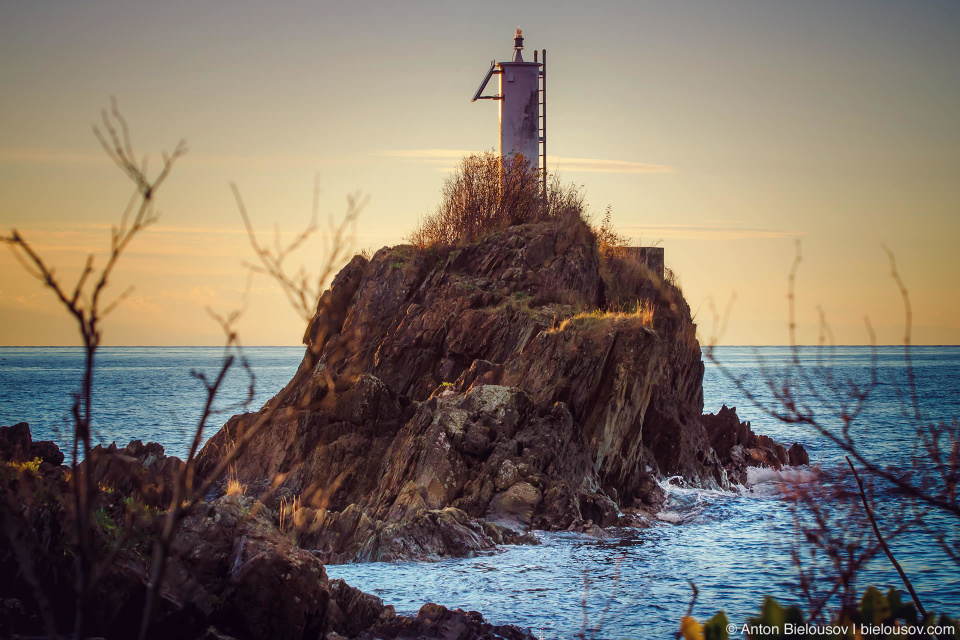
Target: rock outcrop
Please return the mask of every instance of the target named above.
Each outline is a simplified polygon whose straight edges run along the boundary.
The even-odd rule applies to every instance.
[[[500,540],[520,540],[529,529],[598,531],[599,527],[638,522],[659,508],[664,496],[656,480],[675,474],[698,486],[721,487],[740,471],[739,461],[719,458],[701,421],[703,364],[689,309],[679,290],[626,260],[600,259],[590,228],[579,221],[514,226],[459,248],[419,250],[409,246],[380,249],[370,260],[357,256],[341,271],[321,300],[304,342],[320,353],[319,362],[305,356],[300,379],[254,414],[235,416],[203,447],[198,472],[210,473],[238,439],[269,417],[231,467],[231,475],[252,487],[273,485],[268,504],[299,501],[300,543],[315,548],[330,562],[482,553]]]
[[[107,447],[99,445],[92,449],[89,459],[81,462],[81,468],[90,472],[96,485],[138,500],[149,507],[166,509],[169,505],[173,494],[174,483],[178,474],[182,472],[184,464],[179,458],[165,455],[164,447],[157,443],[151,442],[144,444],[138,440],[129,443],[126,447],[118,448],[115,443]]]
[[[22,422],[9,426],[0,426],[0,459],[19,462],[26,462],[38,459],[45,464],[59,465],[64,462],[64,455],[52,441],[33,441],[28,423]]]
[[[767,467],[778,469],[785,465],[800,466],[809,464],[809,456],[801,444],[795,443],[788,449],[767,436],[753,432],[749,422],[740,422],[735,407],[730,409],[724,404],[717,414],[705,414],[702,418],[702,423],[710,439],[710,443],[727,472],[730,481],[742,485],[746,482],[746,466]]]

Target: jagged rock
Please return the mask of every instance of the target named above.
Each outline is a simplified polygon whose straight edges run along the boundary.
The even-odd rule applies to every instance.
[[[475,614],[428,607],[428,615],[409,618],[395,615],[393,608],[339,580],[329,582],[318,554],[304,550],[274,526],[274,514],[258,500],[233,494],[199,505],[185,516],[173,539],[148,638],[174,637],[233,640],[276,638],[392,638],[455,632],[465,640],[496,635],[511,638],[527,637],[515,627],[494,627]],[[37,603],[19,562],[25,559],[45,596],[54,604],[55,625],[63,629],[73,628],[73,559],[78,552],[70,534],[73,525],[66,488],[68,468],[50,465],[14,472],[5,457],[0,472],[5,535],[0,536],[0,612],[0,636],[36,637],[45,631]],[[161,512],[153,514],[143,528],[134,529],[88,593],[87,637],[127,638],[136,636],[140,624],[152,552],[166,518]],[[450,521],[479,532],[490,540],[489,547],[509,541],[510,532],[470,518],[458,510],[448,509],[441,513],[420,513],[419,518]],[[100,519],[124,519],[123,509],[132,505],[116,489],[97,492],[93,506]],[[93,550],[102,559],[116,541],[116,531],[95,524]],[[156,452],[150,445],[130,445],[128,453]],[[396,537],[400,544],[415,538],[409,532]],[[447,549],[449,540],[436,545]]]
[[[795,443],[788,449],[767,436],[753,433],[749,422],[740,422],[735,407],[729,408],[724,404],[717,414],[703,414],[702,419],[703,425],[710,438],[710,442],[724,467],[731,482],[743,484],[746,480],[746,466],[763,466],[779,469],[784,465],[799,466],[809,464],[808,454],[801,444]]]
[[[92,450],[89,458],[81,463],[80,467],[91,474],[95,483],[99,486],[115,491],[125,496],[136,498],[148,506],[166,508],[170,502],[177,477],[183,472],[184,464],[179,458],[165,455],[163,445],[151,442],[143,444],[139,439],[130,443],[120,450],[115,443],[107,447],[99,445]]]
[[[524,530],[530,526],[534,512],[542,500],[542,492],[529,483],[520,481],[513,484],[505,491],[495,495],[491,501],[486,516],[489,521],[509,527],[516,527]]]
[[[233,636],[232,636],[219,632],[215,627],[211,626],[200,636],[199,636],[197,640],[239,640]]]
[[[388,622],[396,616],[394,606],[385,606],[383,602],[379,597],[365,593],[338,579],[329,582],[330,603],[329,616],[329,626],[338,630],[327,635],[326,640],[334,640],[331,635],[351,638],[377,624]]]
[[[798,443],[794,443],[788,450],[789,462],[789,466],[802,466],[809,465],[809,457],[808,453],[802,445]]]
[[[601,483],[608,493],[616,493],[624,506],[651,504],[660,499],[659,490],[649,481],[650,471],[684,475],[696,484],[716,485],[715,460],[699,460],[696,454],[709,449],[698,423],[702,402],[700,351],[695,340],[674,344],[631,317],[606,319],[591,316],[568,321],[559,329],[541,332],[533,342],[507,366],[502,382],[531,390],[538,405],[566,402],[587,442],[588,452],[598,470]]]

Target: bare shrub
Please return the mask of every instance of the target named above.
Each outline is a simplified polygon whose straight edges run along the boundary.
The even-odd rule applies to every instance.
[[[454,173],[446,179],[442,191],[442,200],[435,212],[423,218],[407,239],[420,249],[435,246],[453,246],[471,241],[493,231],[517,224],[569,217],[581,218],[586,214],[582,190],[574,185],[563,185],[555,174],[548,184],[546,202],[542,201],[540,171],[529,164],[526,158],[519,154],[502,157],[490,152],[464,157]]]
[[[957,490],[960,483],[960,424],[955,416],[951,421],[932,421],[922,412],[911,356],[912,311],[909,296],[897,270],[893,256],[889,254],[892,277],[899,288],[905,312],[904,361],[905,383],[895,377],[883,381],[873,332],[868,321],[867,330],[871,338],[872,362],[861,380],[839,377],[832,366],[829,328],[821,312],[820,340],[813,361],[803,358],[796,339],[795,284],[801,258],[799,248],[788,280],[790,359],[785,369],[775,375],[763,362],[759,363],[771,401],[762,401],[746,383],[722,364],[714,348],[723,328],[713,336],[703,352],[757,409],[784,423],[806,427],[843,451],[859,487],[854,487],[846,471],[828,477],[821,487],[795,487],[794,497],[801,524],[801,546],[793,555],[800,571],[802,595],[807,599],[813,619],[830,603],[842,610],[850,604],[857,572],[882,549],[886,553],[922,616],[925,608],[883,539],[899,536],[905,529],[922,530],[938,543],[947,559],[960,566],[960,497]],[[868,453],[868,444],[875,431],[864,424],[866,408],[877,393],[888,393],[894,388],[901,399],[901,412],[914,447],[903,446],[894,465],[881,464]],[[876,490],[897,496],[896,513],[879,524],[873,516],[867,491],[859,480],[858,466]]]
[[[594,229],[596,238],[598,251],[602,259],[617,258],[622,259],[626,259],[626,248],[630,245],[631,239],[619,233],[615,229],[611,220],[612,208],[608,205],[599,226]]]
[[[584,185],[573,183],[564,183],[559,173],[555,172],[548,176],[547,185],[547,200],[543,217],[549,219],[568,220],[572,222],[580,220],[587,221],[587,209],[585,201]]]
[[[26,271],[49,289],[76,323],[84,348],[85,364],[79,390],[75,395],[72,407],[73,429],[71,460],[73,473],[70,485],[72,516],[77,547],[75,567],[75,630],[79,637],[84,637],[88,623],[88,599],[101,568],[95,556],[93,533],[93,506],[100,489],[79,461],[89,458],[92,450],[93,398],[93,378],[96,356],[102,340],[101,322],[130,294],[128,289],[109,301],[107,294],[108,283],[123,253],[138,235],[159,219],[154,206],[156,192],[168,176],[175,162],[187,150],[182,140],[171,155],[163,153],[163,164],[158,174],[152,180],[146,173],[147,162],[135,154],[127,125],[114,102],[111,111],[102,110],[102,130],[94,125],[94,133],[108,156],[135,185],[136,192],[117,225],[111,228],[109,249],[105,264],[97,270],[93,253],[89,254],[77,280],[71,288],[62,281],[28,240],[15,229],[1,238]],[[43,611],[48,632],[54,628],[52,611]],[[3,513],[5,519],[13,514]]]
[[[542,306],[554,303],[563,306],[575,307],[581,303],[582,295],[577,289],[570,284],[563,274],[557,271],[547,271],[541,277],[541,285],[539,290],[532,298],[530,302],[533,306]]]

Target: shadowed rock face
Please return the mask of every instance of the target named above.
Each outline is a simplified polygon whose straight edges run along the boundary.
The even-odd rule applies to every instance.
[[[459,249],[417,251],[409,245],[382,249],[368,261],[358,255],[346,266],[323,297],[304,340],[323,349],[320,363],[280,408],[274,398],[261,411],[277,409],[276,417],[256,435],[231,472],[253,486],[283,475],[275,501],[299,498],[300,543],[320,550],[327,561],[379,560],[481,552],[500,541],[516,541],[528,529],[599,531],[598,527],[637,522],[633,509],[655,511],[664,498],[656,480],[664,475],[681,475],[693,484],[711,487],[725,483],[726,473],[701,422],[703,364],[687,305],[677,289],[620,260],[601,263],[592,233],[581,221],[510,227]],[[233,417],[208,443],[199,457],[199,473],[210,472],[237,436],[252,425],[257,413]],[[635,313],[604,313],[609,309],[636,308],[641,300],[656,311],[644,320]]]

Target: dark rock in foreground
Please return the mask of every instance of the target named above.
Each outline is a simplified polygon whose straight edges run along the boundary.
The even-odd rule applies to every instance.
[[[319,556],[298,546],[274,525],[275,516],[259,500],[232,494],[198,506],[183,520],[174,538],[157,609],[148,638],[235,638],[239,640],[267,638],[384,638],[440,637],[475,638],[533,638],[514,626],[491,626],[476,612],[451,611],[436,604],[425,605],[415,617],[400,616],[378,598],[355,589],[340,580],[329,581]],[[40,591],[52,606],[56,625],[61,632],[72,629],[74,558],[78,550],[72,530],[74,521],[69,509],[69,467],[49,465],[23,466],[4,449],[0,459],[0,474],[5,535],[0,544],[0,637],[34,636],[44,632],[43,620],[30,581],[36,579]],[[135,637],[139,627],[152,552],[166,517],[133,496],[155,497],[157,492],[144,487],[168,486],[172,479],[161,471],[179,468],[180,460],[164,456],[160,445],[134,443],[123,449],[102,448],[86,467],[96,477],[116,483],[113,488],[103,484],[93,507],[94,562],[114,555],[89,593],[89,634],[113,639]],[[15,431],[21,451],[54,451],[54,443],[31,441],[28,426],[20,424]],[[0,439],[11,432],[0,428]]]
[[[43,463],[58,465],[64,463],[64,456],[55,443],[48,441],[33,441],[28,423],[23,422],[10,426],[0,426],[0,459],[8,461],[25,462],[39,458]]]

